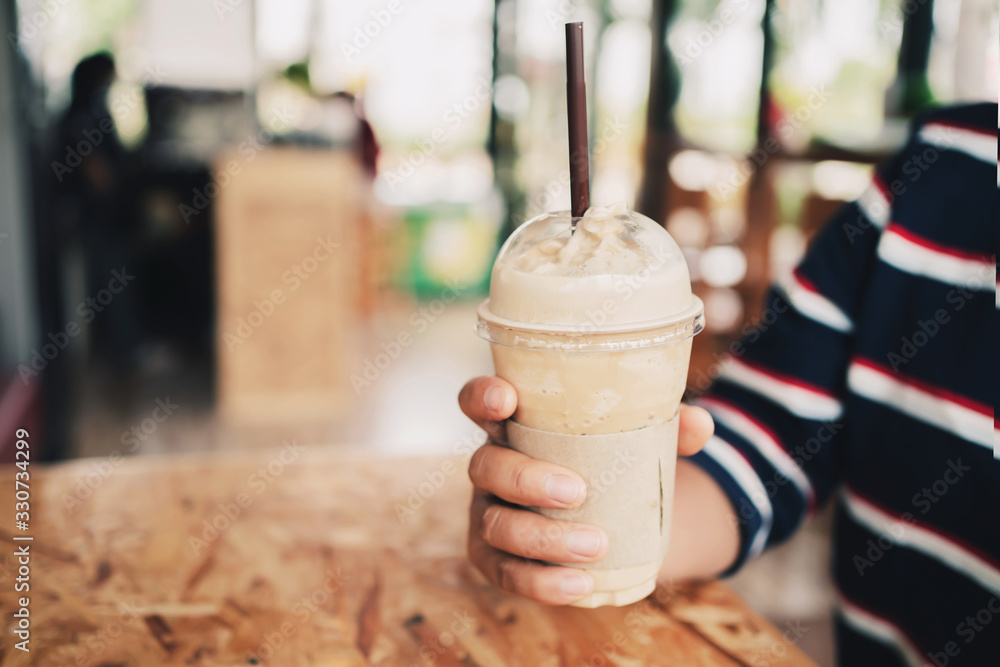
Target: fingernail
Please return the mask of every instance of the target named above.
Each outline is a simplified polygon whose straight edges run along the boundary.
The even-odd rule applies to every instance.
[[[499,411],[503,408],[505,400],[505,392],[500,386],[491,386],[484,392],[484,403],[487,408],[488,409],[495,412]]]
[[[601,546],[601,537],[597,532],[588,530],[581,530],[569,533],[566,538],[566,545],[569,551],[582,556],[593,556],[598,552]]]
[[[545,484],[546,495],[552,500],[565,504],[571,504],[580,496],[582,489],[582,485],[576,480],[565,475],[551,475],[547,480]]]
[[[584,595],[590,592],[590,580],[586,577],[579,575],[568,575],[561,580],[560,587],[564,595],[575,597]]]

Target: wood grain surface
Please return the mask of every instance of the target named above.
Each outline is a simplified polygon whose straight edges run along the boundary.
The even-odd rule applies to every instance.
[[[85,460],[49,467],[31,464],[31,527],[18,535],[32,535],[30,570],[31,652],[16,650],[11,616],[22,593],[15,593],[13,467],[0,468],[0,605],[7,626],[0,640],[1,667],[101,666],[106,667],[281,665],[286,666],[373,665],[468,666],[810,665],[807,657],[721,583],[660,587],[651,598],[625,608],[586,609],[546,607],[495,590],[463,557],[470,487],[465,471],[468,458],[376,459],[335,449],[286,443],[279,451],[232,454]]]

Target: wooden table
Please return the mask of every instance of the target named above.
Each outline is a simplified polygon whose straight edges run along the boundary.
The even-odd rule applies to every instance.
[[[661,588],[648,600],[623,608],[582,609],[546,607],[496,591],[469,565],[464,556],[469,486],[465,458],[373,459],[326,447],[287,447],[280,451],[132,459],[94,459],[47,467],[31,466],[31,506],[30,541],[31,654],[14,649],[11,616],[22,593],[13,592],[18,565],[14,557],[13,467],[0,468],[0,538],[0,606],[6,628],[0,640],[1,667],[202,665],[206,666],[451,665],[599,666],[604,665],[807,665],[812,663],[723,584]]]

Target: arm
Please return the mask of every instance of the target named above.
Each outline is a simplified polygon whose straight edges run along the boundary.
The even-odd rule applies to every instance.
[[[792,274],[771,289],[760,316],[742,328],[743,338],[729,346],[729,355],[712,385],[693,388],[704,392],[696,403],[710,411],[716,423],[716,435],[689,461],[714,480],[730,502],[739,536],[739,550],[723,574],[731,573],[769,547],[788,539],[832,494],[841,476],[836,453],[849,430],[844,414],[847,372],[856,347],[855,326],[875,260],[880,230],[890,215],[885,183],[891,183],[897,166],[892,163],[880,169],[868,191],[855,203],[844,206],[813,239],[808,253]]]
[[[740,536],[735,512],[729,498],[713,478],[702,469],[688,460],[680,458],[677,465],[670,544],[670,549],[660,573],[660,579],[667,580],[703,579],[715,577],[724,571],[736,560],[740,544]]]

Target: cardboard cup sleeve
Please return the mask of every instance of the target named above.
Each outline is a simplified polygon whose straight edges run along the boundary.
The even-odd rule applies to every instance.
[[[586,523],[602,527],[609,537],[609,550],[604,559],[595,563],[573,563],[566,566],[588,570],[595,580],[594,592],[573,605],[581,607],[622,606],[644,598],[654,590],[657,575],[668,548],[677,452],[678,416],[666,423],[623,433],[595,435],[569,435],[537,430],[507,421],[509,447],[535,458],[555,463],[578,473],[587,482],[587,497],[579,508],[570,510],[529,508],[551,519]],[[554,530],[540,539],[562,539]]]

